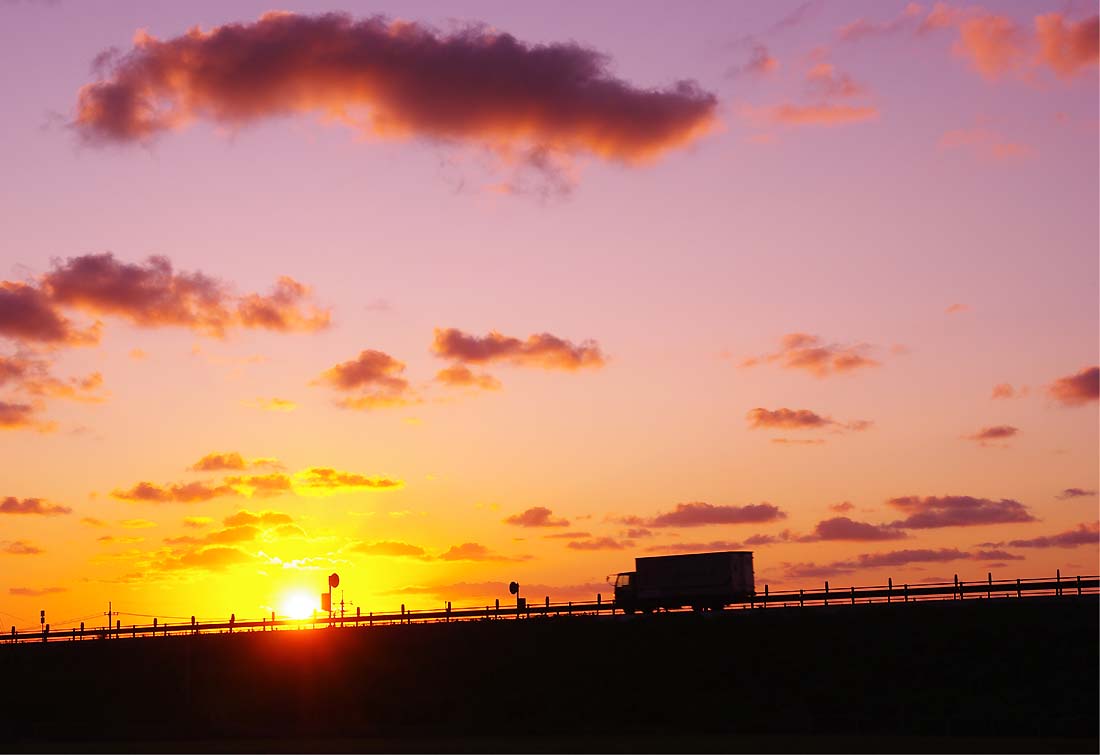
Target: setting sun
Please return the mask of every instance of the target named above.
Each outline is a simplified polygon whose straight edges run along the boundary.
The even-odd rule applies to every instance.
[[[312,617],[319,604],[310,594],[304,591],[296,591],[286,595],[281,604],[281,612],[284,618],[299,619],[306,619]]]

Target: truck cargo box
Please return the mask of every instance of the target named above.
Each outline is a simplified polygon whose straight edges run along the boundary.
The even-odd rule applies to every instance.
[[[720,552],[636,558],[636,583],[637,597],[644,600],[651,599],[661,600],[667,597],[677,596],[684,598],[687,603],[691,597],[727,597],[731,600],[751,596],[754,592],[752,551],[727,551]]]

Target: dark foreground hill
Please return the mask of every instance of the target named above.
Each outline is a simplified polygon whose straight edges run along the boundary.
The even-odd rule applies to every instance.
[[[9,750],[115,750],[650,751],[1097,751],[1100,699],[1097,596],[779,609],[609,618],[579,617],[91,641],[0,646],[0,747]]]

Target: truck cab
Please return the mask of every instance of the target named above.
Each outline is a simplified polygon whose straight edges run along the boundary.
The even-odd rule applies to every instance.
[[[636,572],[627,572],[614,575],[614,605],[630,615],[636,610],[637,599],[636,582]]]

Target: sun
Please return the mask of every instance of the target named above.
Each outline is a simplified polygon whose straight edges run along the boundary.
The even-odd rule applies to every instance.
[[[294,591],[286,595],[283,599],[281,605],[281,611],[284,617],[292,619],[306,619],[312,617],[314,613],[319,607],[319,601],[310,594],[303,591]]]

